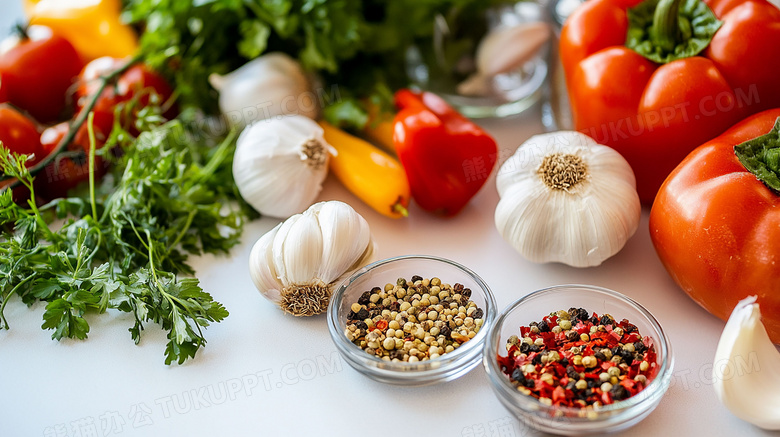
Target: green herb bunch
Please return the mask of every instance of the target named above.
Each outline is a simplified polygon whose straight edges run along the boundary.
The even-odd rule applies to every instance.
[[[0,168],[7,176],[16,177],[31,194],[25,206],[15,203],[12,190],[6,189],[0,195],[0,327],[9,328],[2,310],[17,295],[27,306],[39,301],[46,303],[42,328],[53,330],[52,339],[85,339],[91,327],[84,315],[115,310],[132,313],[136,321],[129,330],[134,341],[139,342],[146,324],[153,321],[169,333],[164,363],[182,363],[206,343],[201,329],[228,316],[228,310],[200,287],[197,278],[178,276],[194,272],[187,262],[187,256],[205,253],[227,253],[238,241],[249,210],[243,207],[232,180],[231,167],[235,135],[230,135],[215,148],[207,138],[188,128],[189,124],[177,121],[147,125],[137,139],[119,127],[115,127],[110,140],[100,152],[106,160],[114,155],[113,175],[96,189],[94,177],[94,138],[90,155],[90,192],[84,196],[60,199],[42,206],[36,205],[34,180],[25,166],[26,157],[13,155],[4,147],[0,147]]]
[[[207,78],[210,73],[226,74],[265,52],[282,51],[300,60],[305,69],[319,75],[328,87],[339,86],[339,101],[324,108],[324,117],[334,124],[359,128],[369,121],[364,102],[369,101],[386,108],[392,105],[392,91],[408,85],[405,64],[407,50],[411,45],[430,46],[436,17],[473,16],[507,0],[207,0],[191,1],[169,0],[125,0],[125,17],[142,31],[141,44],[147,62],[173,79],[182,105],[196,107],[211,113],[217,112],[217,92],[208,86]]]

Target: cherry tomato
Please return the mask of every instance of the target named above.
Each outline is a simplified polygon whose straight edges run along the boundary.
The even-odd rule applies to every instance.
[[[146,66],[139,64],[130,68],[121,75],[117,81],[116,86],[105,87],[92,110],[95,114],[109,113],[113,116],[115,107],[121,103],[131,102],[138,96],[138,108],[148,105],[152,93],[157,95],[161,102],[167,101],[173,95],[173,90],[160,75],[150,70]],[[108,74],[124,65],[126,60],[107,57],[103,57],[90,62],[82,71],[79,77],[79,86],[76,92],[77,109],[81,110],[98,90],[100,83],[99,78]],[[173,118],[176,114],[175,108],[171,108],[163,115],[167,118]],[[127,128],[132,128],[133,120],[122,120],[122,124]]]
[[[55,35],[47,28],[36,26],[30,26],[28,37],[22,37],[18,43],[0,56],[0,74],[2,74],[2,87],[7,95],[8,100],[16,106],[26,111],[37,120],[43,122],[56,121],[62,114],[66,105],[68,91],[83,66],[82,61],[70,42],[63,38]]]
[[[8,101],[7,85],[4,85],[7,81],[4,80],[3,75],[0,71],[0,103],[4,103]]]
[[[42,159],[44,154],[40,141],[40,135],[33,121],[8,105],[0,105],[0,140],[6,148],[15,153],[31,155],[34,154],[34,158],[27,162],[28,167],[34,164]]]
[[[128,101],[134,98],[138,94],[143,92],[144,94],[138,98],[141,107],[148,105],[150,100],[150,91],[154,92],[160,99],[161,104],[167,102],[173,94],[173,91],[164,78],[158,74],[150,70],[145,65],[135,65],[126,71],[120,78],[117,84],[118,94],[123,101]],[[171,108],[163,115],[170,120],[175,116],[175,109]]]
[[[42,198],[53,199],[67,196],[68,191],[89,180],[89,164],[88,159],[90,147],[88,129],[86,122],[80,127],[71,143],[65,147],[68,152],[75,152],[75,156],[67,156],[49,163],[38,175],[35,181],[36,191]],[[42,147],[46,153],[51,153],[67,134],[70,123],[64,122],[44,130],[40,137]],[[95,113],[94,124],[96,143],[98,149],[103,147],[111,129],[111,120],[105,120],[106,113]],[[95,156],[95,175],[98,180],[106,173],[106,164],[100,157]],[[108,129],[100,127],[108,125]]]

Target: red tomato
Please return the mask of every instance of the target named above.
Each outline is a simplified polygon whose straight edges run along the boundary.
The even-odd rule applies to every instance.
[[[138,98],[142,107],[148,105],[150,98],[149,92],[154,92],[160,99],[160,103],[165,103],[172,97],[173,91],[166,81],[158,74],[150,70],[143,65],[135,65],[126,71],[120,78],[117,84],[118,96],[124,101],[129,101],[141,92],[146,93]],[[164,114],[169,120],[175,116],[175,110],[171,109]]]
[[[78,53],[66,39],[52,34],[48,28],[34,26],[30,27],[30,38],[24,38],[15,46],[0,56],[0,74],[8,101],[27,112],[39,121],[48,122],[57,120],[65,109],[68,91],[83,65]]]
[[[12,152],[21,154],[34,155],[36,156],[27,163],[28,167],[34,164],[42,159],[44,154],[40,141],[40,136],[34,123],[29,118],[7,105],[0,105],[0,142]]]
[[[757,295],[764,324],[774,343],[780,343],[780,266],[780,196],[761,181],[740,162],[735,153],[734,146],[768,133],[780,117],[780,108],[759,113],[744,120],[716,138],[703,144],[686,157],[669,176],[661,187],[650,214],[649,224],[652,241],[663,265],[681,288],[705,309],[725,321],[739,300],[751,295]]]
[[[0,71],[0,103],[4,103],[8,101],[7,85],[4,85],[7,81],[4,80],[3,75]]]
[[[88,159],[90,147],[88,129],[86,122],[81,127],[76,134],[73,141],[67,145],[66,150],[72,152],[77,152],[75,157],[66,157],[50,162],[37,176],[35,181],[36,193],[45,199],[53,199],[67,196],[68,191],[89,180],[89,164]],[[48,153],[52,152],[68,132],[69,123],[64,122],[44,130],[40,137],[42,148]],[[106,123],[106,114],[95,113],[94,128],[97,148],[102,148],[111,129],[111,123]],[[106,173],[106,164],[101,158],[96,156],[95,161],[95,175],[98,180]],[[108,130],[99,126],[108,124]]]
[[[106,87],[101,94],[92,110],[95,114],[104,113],[109,114],[113,117],[115,107],[119,104],[129,102],[138,97],[139,108],[148,105],[151,93],[155,93],[163,103],[172,97],[173,91],[163,78],[143,65],[139,64],[130,68],[120,76],[115,86]],[[84,68],[79,77],[79,86],[76,93],[76,103],[79,110],[83,108],[97,91],[100,84],[99,78],[108,74],[124,65],[126,60],[107,57],[102,57],[91,62]],[[163,115],[170,119],[176,116],[175,108],[171,108]],[[133,120],[121,120],[126,128],[132,128]]]

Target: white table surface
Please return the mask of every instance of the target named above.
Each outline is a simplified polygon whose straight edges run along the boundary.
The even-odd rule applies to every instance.
[[[456,381],[428,387],[408,388],[385,385],[368,379],[351,368],[338,355],[329,336],[324,315],[303,319],[287,316],[261,297],[249,280],[247,264],[250,248],[256,239],[279,221],[263,218],[246,226],[243,242],[227,257],[204,257],[193,261],[203,286],[230,310],[229,318],[206,329],[207,347],[185,365],[163,365],[164,332],[149,323],[140,346],[134,345],[127,330],[132,324],[132,316],[116,312],[88,318],[92,329],[88,341],[51,341],[49,332],[40,329],[43,304],[28,308],[16,299],[5,310],[12,329],[0,332],[0,437],[33,436],[157,436],[396,435],[520,437],[538,434],[512,418],[492,394],[482,365]],[[471,268],[489,283],[501,308],[532,291],[550,285],[568,283],[594,284],[620,291],[644,304],[659,320],[672,340],[676,363],[671,387],[655,413],[623,434],[635,437],[669,435],[678,436],[779,435],[762,431],[732,416],[716,399],[710,377],[716,345],[724,324],[697,306],[669,278],[654,253],[647,229],[648,210],[644,209],[639,230],[620,253],[598,268],[577,269],[559,265],[536,265],[523,260],[500,236],[493,225],[493,213],[498,200],[493,177],[462,213],[450,220],[430,216],[413,205],[408,220],[390,220],[375,213],[329,177],[319,200],[337,199],[347,202],[366,218],[379,245],[378,258],[414,253],[432,254],[450,258]],[[542,130],[537,111],[517,118],[482,123],[495,136],[504,158],[531,135]],[[3,0],[0,28],[5,28],[19,9]]]
[[[401,431],[428,436],[520,436],[536,434],[512,418],[492,394],[482,365],[458,380],[440,385],[416,388],[391,387],[368,379],[351,368],[338,355],[329,335],[324,315],[303,319],[285,315],[258,294],[248,277],[248,254],[254,241],[278,222],[272,219],[262,219],[247,225],[242,244],[228,257],[204,257],[193,261],[202,284],[232,312],[227,319],[206,329],[207,347],[185,365],[163,365],[164,333],[153,325],[148,325],[141,345],[134,345],[126,329],[133,324],[131,315],[119,313],[88,317],[92,328],[88,341],[53,341],[40,329],[43,304],[28,308],[18,301],[9,303],[5,313],[13,327],[0,333],[0,436],[86,436],[337,435],[397,435]],[[379,246],[379,258],[415,253],[432,254],[450,258],[472,268],[493,288],[500,309],[535,289],[561,283],[587,283],[620,291],[643,303],[659,320],[671,338],[676,360],[672,387],[655,412],[625,434],[635,436],[682,435],[762,435],[761,431],[732,416],[715,398],[710,375],[714,353],[723,323],[705,312],[676,287],[657,260],[647,231],[647,209],[638,231],[621,252],[598,268],[582,269],[528,263],[504,241],[493,226],[493,212],[498,200],[493,177],[462,213],[451,219],[436,218],[412,206],[408,220],[389,220],[371,210],[329,177],[319,200],[339,199],[353,205],[368,221]],[[498,140],[500,150],[513,151],[524,139],[542,129],[537,114],[531,113],[515,119],[483,123]]]

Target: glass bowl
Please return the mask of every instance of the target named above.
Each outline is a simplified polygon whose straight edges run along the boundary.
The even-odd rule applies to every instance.
[[[436,93],[465,116],[471,118],[504,117],[524,112],[541,98],[548,75],[548,64],[552,35],[551,17],[547,7],[548,0],[505,0],[487,8],[481,3],[475,3],[471,6],[456,4],[447,10],[435,15],[430,37],[419,40],[406,51],[406,74],[414,87]],[[484,77],[484,81],[473,81],[479,65],[484,63],[478,53],[483,50],[490,59],[504,59],[505,66],[500,68],[494,63],[486,62],[498,69],[493,76]],[[492,41],[481,49],[480,42]],[[538,33],[547,35],[542,41]],[[516,62],[507,61],[516,57]]]
[[[520,299],[504,310],[490,330],[484,346],[483,363],[493,389],[500,402],[517,418],[532,427],[551,434],[568,435],[599,434],[623,430],[641,421],[657,406],[670,384],[673,365],[673,358],[669,341],[656,319],[641,305],[620,293],[600,287],[584,285],[561,285],[536,291]],[[600,315],[607,312],[617,320],[627,319],[636,326],[641,336],[649,336],[653,339],[659,365],[658,372],[645,389],[632,397],[595,409],[582,409],[570,407],[548,406],[540,403],[537,399],[519,392],[502,371],[496,358],[498,354],[507,355],[506,342],[511,335],[520,335],[520,326],[526,326],[533,321],[539,321],[551,312],[572,307],[583,308]]]
[[[473,271],[455,262],[435,256],[411,255],[392,258],[375,262],[357,271],[335,291],[327,313],[329,331],[337,349],[347,363],[361,373],[377,381],[399,385],[417,386],[437,383],[455,379],[467,373],[479,364],[484,342],[497,314],[495,299],[487,284]],[[472,290],[471,298],[484,313],[482,326],[476,336],[455,350],[430,360],[415,362],[392,362],[383,360],[367,353],[347,339],[344,333],[351,304],[357,301],[363,292],[395,282],[400,277],[408,279],[417,274],[424,278],[439,277],[443,282],[453,284],[459,283]]]

